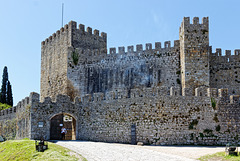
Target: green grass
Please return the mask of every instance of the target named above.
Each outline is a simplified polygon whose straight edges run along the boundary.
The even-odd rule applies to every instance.
[[[21,161],[26,161],[30,160],[37,161],[66,161],[66,160],[70,161],[74,161],[78,160],[81,158],[80,160],[85,160],[86,161],[86,159],[81,156],[75,153],[72,153],[75,155],[70,155],[70,150],[67,149],[53,143],[48,142],[48,146],[49,148],[43,152],[37,152],[35,149],[35,141],[26,139],[22,140],[11,140],[4,142],[0,143],[0,160],[3,161],[8,161],[12,160]],[[78,159],[76,155],[79,157]]]
[[[229,155],[225,156],[225,152],[219,152],[211,155],[207,155],[199,158],[198,160],[203,161],[240,161],[240,156],[233,156]]]

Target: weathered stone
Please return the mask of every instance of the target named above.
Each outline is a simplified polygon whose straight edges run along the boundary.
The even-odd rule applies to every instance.
[[[174,46],[168,41],[164,42],[163,49],[160,42],[155,43],[155,50],[149,42],[143,51],[143,45],[137,45],[135,52],[133,46],[127,47],[127,53],[124,47],[119,47],[118,54],[115,48],[111,48],[107,55],[107,34],[95,30],[92,34],[92,28],[88,27],[86,32],[84,25],[80,25],[78,30],[76,22],[71,22],[63,28],[42,42],[41,69],[41,95],[39,100],[39,94],[33,93],[28,97],[19,102],[16,106],[6,110],[0,111],[0,135],[9,139],[18,139],[25,138],[38,139],[42,137],[50,139],[51,119],[57,115],[67,114],[73,117],[76,122],[75,133],[76,139],[111,142],[148,144],[157,145],[188,144],[223,145],[229,142],[239,142],[238,134],[240,130],[240,106],[239,102],[240,88],[239,74],[240,70],[240,50],[235,50],[235,55],[231,55],[230,51],[227,51],[225,56],[221,56],[221,49],[217,49],[216,53],[212,53],[211,46],[209,46],[209,25],[208,18],[204,17],[201,24],[196,16],[191,24],[189,18],[185,16],[180,28],[179,40],[174,40]]]

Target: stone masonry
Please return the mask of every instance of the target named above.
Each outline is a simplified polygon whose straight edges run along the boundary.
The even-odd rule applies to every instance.
[[[209,18],[205,16],[200,24],[198,17],[194,17],[192,24],[189,17],[184,17],[179,32],[179,40],[175,40],[173,45],[168,41],[164,42],[163,48],[160,42],[155,42],[155,48],[149,43],[143,50],[143,45],[137,45],[135,50],[133,46],[128,46],[126,52],[124,47],[112,48],[107,53],[107,34],[96,30],[92,34],[92,28],[88,27],[86,32],[84,25],[80,24],[78,28],[76,22],[72,21],[67,25],[42,42],[41,65],[41,94],[32,93],[15,107],[0,112],[0,134],[5,137],[18,139],[26,137],[33,139],[45,138],[50,140],[51,119],[55,116],[65,113],[73,117],[76,121],[76,139],[109,142],[131,143],[139,141],[145,144],[160,145],[186,144],[223,145],[229,142],[239,142],[240,104],[239,96],[240,92],[240,50],[235,50],[233,56],[228,49],[223,57],[220,48],[214,54],[209,43]],[[39,126],[40,121],[44,126]]]

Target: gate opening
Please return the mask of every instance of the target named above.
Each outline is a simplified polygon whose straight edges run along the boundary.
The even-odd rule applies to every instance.
[[[62,140],[61,129],[64,125],[65,129],[66,127],[67,133],[65,136],[65,140],[76,140],[76,122],[75,118],[68,114],[64,113],[62,114],[60,114],[53,117],[50,122],[51,122],[50,127],[50,139],[53,140]]]

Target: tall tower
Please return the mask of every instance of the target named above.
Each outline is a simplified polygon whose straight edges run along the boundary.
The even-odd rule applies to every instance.
[[[209,70],[209,24],[208,17],[206,17],[202,18],[202,22],[200,25],[198,16],[193,18],[193,22],[191,25],[189,17],[184,17],[184,18],[179,31],[180,47],[181,73],[181,77],[182,91],[183,95],[193,95],[194,93],[195,88],[200,87],[209,87],[209,81],[210,77]]]
[[[75,54],[75,56],[77,61],[74,63],[79,63],[83,62],[86,58],[85,51],[90,50],[102,50],[107,48],[107,34],[103,32],[99,36],[99,30],[94,30],[92,34],[92,28],[88,27],[86,31],[84,25],[80,24],[77,29],[77,22],[71,21],[66,25],[44,41],[42,42],[41,47],[41,100],[42,102],[44,97],[48,97],[55,98],[59,94],[65,94],[71,96],[74,90],[76,95],[72,96],[73,100],[74,96],[81,95],[79,90],[74,83],[74,80],[78,80],[80,76],[72,72],[70,69],[72,69],[71,62],[73,62],[73,52],[79,52]]]

